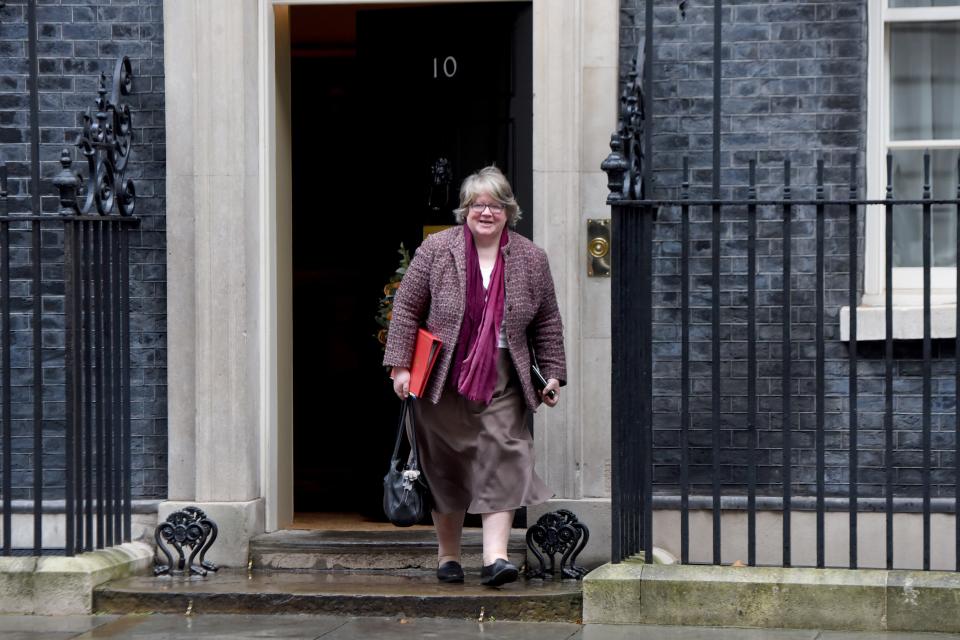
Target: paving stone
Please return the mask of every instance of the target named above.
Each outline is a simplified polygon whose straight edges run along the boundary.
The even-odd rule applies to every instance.
[[[650,625],[646,626],[634,625],[586,625],[572,640],[812,640],[819,639],[819,631],[801,630],[742,629],[699,627],[683,627]],[[840,636],[845,640],[846,636]]]
[[[196,638],[206,640],[287,639],[312,639],[320,637],[345,624],[349,619],[332,616],[282,615],[210,615],[196,616],[174,615],[130,615],[98,628],[90,637],[101,638],[121,638],[134,640],[165,640],[173,638]]]
[[[959,636],[955,634],[927,633],[915,632],[888,632],[884,633],[868,632],[846,632],[824,631],[817,636],[817,640],[934,640],[956,640]]]
[[[448,640],[946,640],[960,637],[952,634],[853,632],[835,632],[810,630],[744,629],[642,625],[583,625],[566,623],[516,622],[486,618],[484,622],[471,619],[415,618],[396,616],[358,617],[338,615],[258,615],[202,614],[187,616],[180,614],[132,614],[123,616],[0,616],[0,637],[4,640],[83,640],[94,639],[165,640],[169,639],[236,640],[270,639],[307,640],[343,640],[435,638]]]
[[[2,637],[6,640],[35,640],[42,638],[45,640],[68,640],[77,636],[72,632],[44,632],[41,636],[36,632],[28,631],[6,632]]]
[[[105,615],[96,616],[84,615],[47,616],[23,615],[0,615],[0,637],[4,640],[58,640],[62,638],[73,638],[80,634],[117,620],[119,616]]]
[[[537,623],[501,621],[496,620],[481,622],[470,620],[387,618],[355,618],[325,636],[323,640],[365,640],[370,637],[385,640],[406,640],[412,638],[441,638],[445,640],[466,640],[482,638],[486,640],[563,640],[572,636],[580,630],[580,625],[556,623]]]

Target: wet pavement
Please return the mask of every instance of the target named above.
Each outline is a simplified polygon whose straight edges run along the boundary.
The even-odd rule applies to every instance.
[[[859,633],[806,630],[773,630],[723,629],[626,625],[585,625],[562,623],[426,618],[295,615],[163,614],[130,614],[124,615],[72,616],[53,617],[0,615],[0,640],[132,639],[141,640],[164,640],[181,638],[211,640],[279,639],[340,640],[439,638],[446,640],[791,640],[946,640],[960,635],[915,633]]]

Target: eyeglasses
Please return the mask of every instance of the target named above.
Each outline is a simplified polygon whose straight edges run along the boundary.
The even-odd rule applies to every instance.
[[[470,205],[470,210],[474,213],[481,214],[485,209],[489,208],[490,212],[494,214],[501,214],[505,209],[504,205],[498,203],[492,204],[486,204],[474,203]]]

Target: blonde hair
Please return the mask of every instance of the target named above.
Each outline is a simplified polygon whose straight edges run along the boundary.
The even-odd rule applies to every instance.
[[[520,220],[522,213],[514,196],[512,188],[509,182],[502,172],[495,166],[489,166],[483,168],[467,177],[462,183],[460,191],[460,206],[453,211],[458,224],[463,224],[470,205],[479,197],[485,193],[504,205],[508,224],[512,227]]]

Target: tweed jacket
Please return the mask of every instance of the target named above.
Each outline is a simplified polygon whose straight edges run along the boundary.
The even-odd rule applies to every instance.
[[[383,365],[409,368],[417,330],[423,324],[444,343],[425,393],[426,398],[437,404],[450,373],[465,307],[466,271],[465,244],[462,224],[428,236],[417,250],[395,296]],[[546,253],[526,238],[505,228],[509,238],[503,248],[505,291],[504,324],[510,355],[519,377],[528,408],[535,411],[541,402],[530,377],[530,357],[527,337],[532,340],[543,377],[557,379],[563,385],[567,383],[562,324]]]

